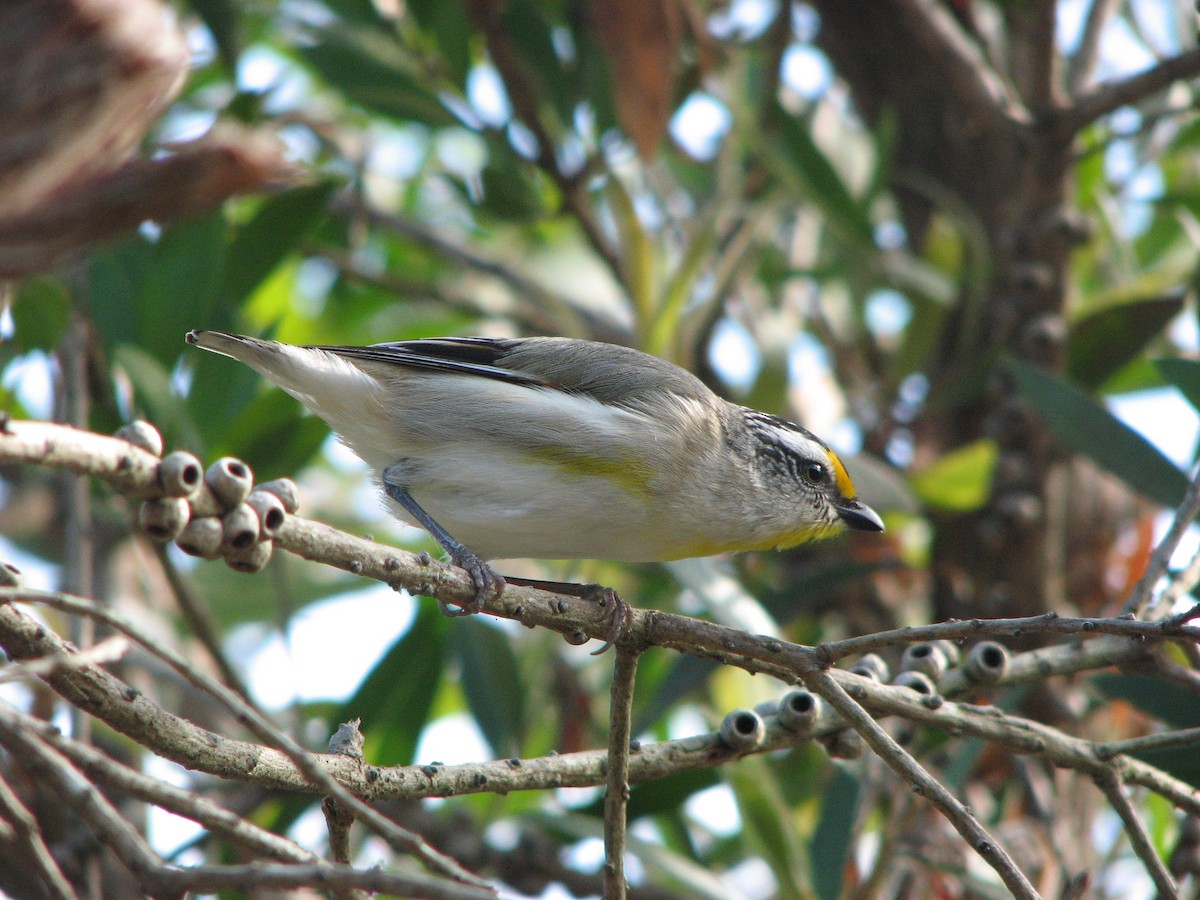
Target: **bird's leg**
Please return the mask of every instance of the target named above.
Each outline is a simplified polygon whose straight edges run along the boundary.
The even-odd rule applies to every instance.
[[[448,555],[452,563],[466,570],[471,578],[477,593],[472,601],[456,610],[440,598],[437,598],[440,610],[447,616],[462,616],[476,614],[482,610],[487,600],[498,598],[504,589],[505,580],[472,551],[457,540],[419,505],[400,481],[398,464],[382,470],[382,483],[386,494],[402,506],[438,543]]]
[[[618,640],[624,627],[630,616],[632,607],[611,588],[595,583],[584,584],[549,581],[513,576],[503,576],[507,582],[514,584],[577,597],[598,603],[602,607],[608,608],[611,623],[604,644],[598,649],[592,652],[593,656],[602,654]]]

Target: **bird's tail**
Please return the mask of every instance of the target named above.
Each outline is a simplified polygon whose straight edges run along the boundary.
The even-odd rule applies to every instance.
[[[322,379],[330,379],[324,389],[332,388],[338,374],[349,367],[335,356],[317,348],[304,347],[242,335],[216,331],[194,330],[185,335],[188,343],[238,360],[307,403],[310,397],[323,395]]]

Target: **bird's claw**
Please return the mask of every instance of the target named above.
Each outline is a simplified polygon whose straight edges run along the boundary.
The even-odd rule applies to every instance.
[[[446,616],[455,617],[474,615],[482,611],[489,600],[497,599],[502,593],[506,584],[504,577],[497,573],[474,553],[465,550],[452,556],[452,562],[467,571],[470,576],[476,592],[474,598],[465,604],[451,604],[438,597],[439,610]]]
[[[603,645],[589,655],[596,656],[601,655],[616,643],[631,616],[632,608],[614,589],[597,584],[585,585],[583,598],[597,603],[603,607],[609,607],[609,615],[611,622]]]

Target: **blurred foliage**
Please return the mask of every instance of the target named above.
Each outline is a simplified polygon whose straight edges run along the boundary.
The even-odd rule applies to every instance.
[[[223,117],[275,128],[310,175],[303,187],[233,203],[188,223],[143,231],[86,259],[77,269],[16,285],[5,346],[5,409],[48,416],[49,406],[30,389],[30,367],[65,340],[73,308],[87,313],[99,368],[91,419],[101,429],[143,415],[163,429],[168,447],[247,459],[259,478],[300,477],[304,515],[418,549],[436,548],[384,518],[360,472],[330,450],[325,425],[240,365],[184,346],[189,328],[234,329],[301,343],[358,344],[449,334],[563,334],[632,343],[691,367],[724,394],[802,421],[849,452],[866,445],[884,465],[855,467],[864,496],[906,496],[890,547],[847,541],[807,554],[737,561],[744,596],[794,640],[813,642],[861,627],[929,620],[928,573],[899,564],[928,558],[939,513],[977,511],[987,499],[999,452],[990,439],[939,447],[922,427],[942,411],[978,403],[997,362],[1060,442],[1122,478],[1157,506],[1174,506],[1186,480],[1180,469],[1105,409],[1106,394],[1169,387],[1200,406],[1198,364],[1177,357],[1195,349],[1196,218],[1200,213],[1200,123],[1190,116],[1098,122],[1085,135],[1070,191],[1098,230],[1070,259],[1067,359],[1059,375],[996,356],[943,366],[944,330],[953,313],[981,301],[990,263],[976,226],[950,203],[935,210],[925,235],[905,237],[891,183],[896,121],[864,126],[814,40],[816,13],[764,4],[697,4],[661,64],[641,73],[670,83],[670,128],[614,102],[614,85],[635,91],[596,33],[604,3],[321,0],[273,3],[190,0],[180,5],[196,55],[188,84],[155,140],[178,140]],[[836,897],[890,822],[902,803],[866,793],[867,770],[808,748],[634,787],[629,818],[658,846],[641,857],[648,880],[682,896],[730,896],[750,874],[770,887],[744,895]],[[550,634],[442,618],[423,600],[419,612],[350,696],[291,710],[327,724],[361,716],[372,764],[417,763],[420,739],[434,724],[469,720],[497,758],[604,746],[608,659],[592,660]],[[363,585],[294,559],[276,559],[261,577],[237,575],[214,563],[182,563],[223,626],[285,631],[297,611]],[[641,666],[635,709],[643,738],[661,739],[715,726],[732,702],[750,706],[782,687],[738,676],[718,686],[716,664],[652,653]],[[600,833],[601,804],[553,794],[456,798],[435,812],[468,818],[480,834],[490,822],[516,822],[568,848]],[[546,567],[547,576],[611,583],[636,605],[697,611],[663,570],[589,563]],[[5,528],[14,544],[61,564],[43,536]],[[1097,688],[1141,707],[1150,691],[1107,681]],[[311,802],[294,799],[262,810],[287,825]],[[849,600],[871,590],[892,599],[861,615]],[[783,59],[803,60],[817,77],[803,81]]]

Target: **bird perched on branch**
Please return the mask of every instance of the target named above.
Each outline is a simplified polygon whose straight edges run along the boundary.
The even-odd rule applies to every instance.
[[[475,600],[447,614],[473,614],[506,583],[484,560],[503,558],[588,559],[645,562],[792,546],[835,533],[845,526],[864,531],[883,531],[881,517],[856,498],[854,486],[838,456],[814,434],[789,421],[724,401],[683,368],[628,347],[562,338],[441,338],[362,346],[300,346],[215,331],[191,331],[187,342],[237,359],[278,385],[323,419],[376,474],[396,516],[429,532],[455,563],[469,572],[476,590]]]

